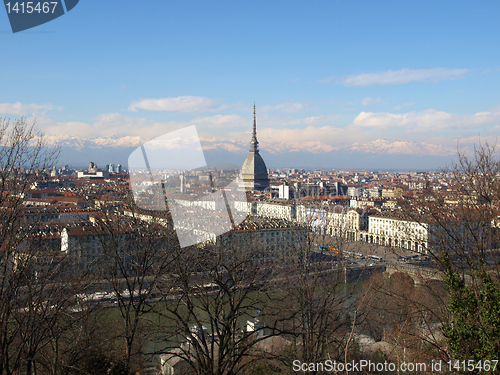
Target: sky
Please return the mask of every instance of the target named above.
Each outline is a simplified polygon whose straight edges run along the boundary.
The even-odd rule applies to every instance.
[[[63,148],[59,164],[86,165],[92,160],[100,166],[110,163],[126,165],[129,154],[142,144],[173,131],[195,125],[208,161],[242,164],[248,152],[255,104],[261,154],[270,168],[374,169],[378,170],[399,169],[426,170],[442,167],[451,162],[459,149],[471,150],[478,142],[496,142],[500,127],[500,30],[498,1],[316,1],[259,1],[81,0],[74,9],[53,21],[22,32],[12,33],[5,10],[0,8],[0,116],[13,119],[24,115],[44,132],[49,143]]]

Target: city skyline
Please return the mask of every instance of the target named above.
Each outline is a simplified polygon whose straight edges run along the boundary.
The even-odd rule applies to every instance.
[[[395,2],[374,3],[320,2],[309,4],[297,2],[203,4],[112,2],[100,3],[98,8],[86,1],[63,17],[28,31],[10,34],[6,12],[0,12],[0,39],[6,52],[0,73],[0,117],[33,117],[52,143],[63,147],[60,163],[84,166],[91,160],[102,166],[109,162],[125,166],[130,151],[151,139],[186,126],[196,125],[209,163],[230,160],[241,166],[247,155],[252,128],[252,106],[256,102],[260,150],[269,168],[300,168],[394,170],[427,170],[442,167],[451,162],[459,144],[468,150],[480,139],[495,143],[499,128],[500,100],[498,92],[500,69],[496,44],[498,3],[489,1],[476,4],[457,2],[402,4]]]

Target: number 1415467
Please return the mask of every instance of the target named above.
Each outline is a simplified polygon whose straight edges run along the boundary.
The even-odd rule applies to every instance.
[[[7,13],[29,13],[27,14],[36,13],[54,13],[59,2],[53,2],[31,1],[26,2],[9,2],[5,4],[7,9]]]
[[[495,372],[496,368],[499,361],[497,360],[486,360],[482,361],[466,360],[461,361],[457,360],[455,361],[447,361],[450,372],[454,370],[464,372],[480,371],[489,372]]]

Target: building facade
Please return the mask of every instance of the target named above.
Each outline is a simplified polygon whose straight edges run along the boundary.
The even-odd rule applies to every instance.
[[[255,104],[254,106],[254,115],[253,130],[249,153],[242,167],[241,172],[244,187],[250,190],[262,191],[270,188],[270,186],[267,167],[259,152],[256,131],[256,123]]]
[[[429,246],[430,239],[429,232],[429,224],[388,216],[369,216],[368,232],[360,234],[360,240],[369,243],[392,247],[398,247],[422,253],[427,253]]]

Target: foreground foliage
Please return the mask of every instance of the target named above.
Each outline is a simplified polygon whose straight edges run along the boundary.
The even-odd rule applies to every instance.
[[[446,275],[445,282],[450,294],[449,310],[450,320],[444,325],[443,330],[448,344],[456,359],[478,361],[488,359],[497,359],[500,352],[500,284],[483,268],[475,273],[479,284],[477,288],[465,282],[456,271],[452,270],[449,259],[449,255],[445,253],[444,262],[446,269]]]

